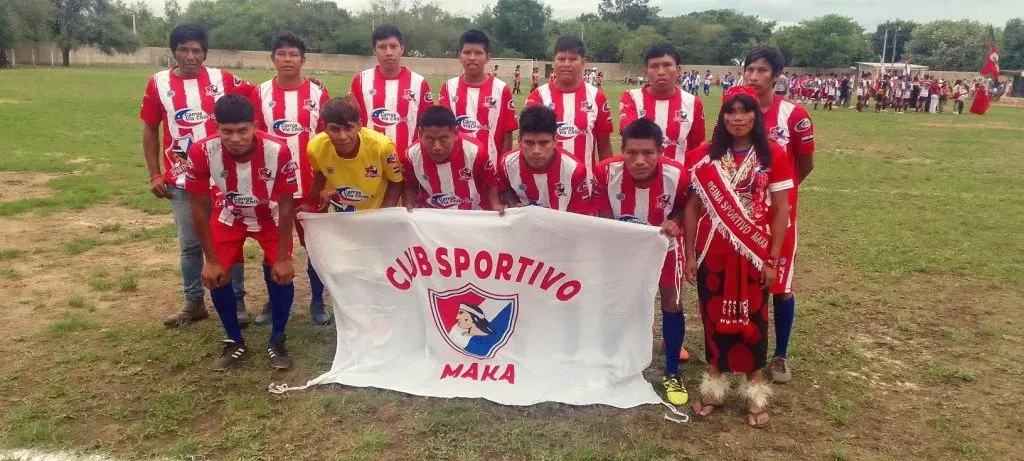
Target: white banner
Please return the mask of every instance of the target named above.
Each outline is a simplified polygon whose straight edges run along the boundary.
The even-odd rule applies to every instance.
[[[392,208],[372,212],[302,215],[310,260],[331,295],[337,328],[337,347],[332,369],[308,384],[336,383],[389,389],[423,396],[483,398],[502,404],[527,405],[548,401],[580,405],[605,404],[622,408],[662,402],[641,375],[652,359],[653,300],[668,241],[655,228],[532,207],[510,209],[503,218],[492,212]]]

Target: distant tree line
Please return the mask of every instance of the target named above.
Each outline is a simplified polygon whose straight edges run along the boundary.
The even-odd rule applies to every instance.
[[[551,8],[541,0],[499,0],[474,17],[443,9],[438,3],[406,2],[399,0],[372,0],[362,11],[351,13],[329,0],[194,0],[183,9],[177,0],[166,0],[163,15],[154,14],[142,0],[127,4],[119,0],[0,0],[0,50],[27,43],[55,43],[62,51],[65,66],[73,49],[87,45],[97,46],[105,52],[130,52],[141,46],[166,46],[170,29],[179,22],[197,21],[209,26],[212,46],[219,49],[246,50],[267,50],[274,36],[286,28],[306,38],[312,52],[370,55],[369,34],[375,25],[390,23],[398,25],[406,36],[408,53],[413,56],[454,57],[459,35],[468,28],[480,28],[492,36],[495,57],[550,59],[553,40],[562,35],[580,35],[587,46],[587,59],[597,62],[622,62],[638,66],[645,46],[656,41],[672,41],[680,51],[685,64],[734,65],[756,44],[773,44],[785,53],[791,67],[846,67],[857,61],[877,62],[885,49],[886,62],[905,60],[943,70],[978,70],[987,51],[988,26],[972,20],[942,20],[925,23],[902,20],[888,21],[869,33],[851,18],[833,13],[782,27],[773,21],[727,9],[694,12],[667,18],[648,0],[597,0],[596,12],[565,20],[552,19]],[[1001,52],[1001,67],[1009,69],[1024,69],[1024,20],[1015,17],[993,31]]]

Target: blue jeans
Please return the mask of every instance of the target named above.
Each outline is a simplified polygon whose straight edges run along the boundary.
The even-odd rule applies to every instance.
[[[202,248],[193,228],[187,191],[169,184],[167,189],[171,197],[170,202],[178,236],[180,252],[180,266],[183,282],[185,300],[202,300],[204,296],[204,290],[201,279],[201,274],[204,263],[204,257]],[[236,264],[231,268],[232,286],[236,297],[244,296],[244,264]]]

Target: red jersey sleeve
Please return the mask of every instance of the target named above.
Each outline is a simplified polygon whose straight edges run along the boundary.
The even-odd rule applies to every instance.
[[[528,96],[524,104],[524,108],[544,104],[538,90],[532,90]]]
[[[687,146],[692,147],[698,146],[703,143],[706,137],[706,124],[703,105],[702,101],[700,97],[696,97],[694,105],[694,119],[686,138],[687,142]]]
[[[360,109],[360,115],[361,125],[365,127],[368,122],[366,118],[366,109],[363,104],[362,89],[361,72],[355,74],[351,83],[349,93],[353,98]]]
[[[629,91],[624,91],[620,97],[619,108],[619,118],[620,116],[619,133],[621,134],[622,130],[637,119],[637,114],[635,101]]]
[[[598,114],[595,123],[594,131],[596,135],[610,135],[613,131],[613,125],[612,116],[609,104],[603,91],[599,90],[596,97],[596,101],[598,106]]]
[[[142,100],[139,117],[143,122],[150,126],[158,126],[162,122],[164,109],[157,90],[155,81],[151,77],[147,84]]]
[[[256,87],[253,84],[246,80],[226,71],[222,71],[226,85],[225,94],[234,94],[248,97]]]
[[[272,197],[276,198],[283,195],[292,196],[298,191],[296,173],[298,166],[292,159],[292,156],[286,144],[282,143],[278,158],[278,166],[277,164],[278,173],[275,177],[272,192]]]
[[[434,99],[432,94],[430,88],[428,81],[424,78],[420,89],[421,95],[420,101],[419,114],[423,114],[428,108],[434,105]]]
[[[587,176],[585,167],[583,163],[579,162],[573,173],[571,180],[572,189],[570,201],[567,207],[567,211],[580,214],[591,214],[591,197],[589,196]]]
[[[517,130],[519,126],[518,124],[516,108],[514,99],[510,88],[506,85],[502,92],[502,107],[501,112],[499,115],[499,121],[498,125],[503,133]]]
[[[794,188],[795,183],[793,173],[792,165],[784,148],[772,142],[771,146],[772,150],[771,166],[768,171],[769,181],[768,187],[770,192],[777,192]]]
[[[406,186],[413,187],[419,187],[419,183],[416,176],[412,163],[408,156],[408,149],[399,155],[399,161],[402,169],[403,177],[403,181]]]
[[[191,193],[204,194],[208,194],[211,188],[211,184],[208,159],[205,149],[205,143],[196,143],[188,150],[185,177],[185,190]]]
[[[787,122],[788,128],[792,134],[790,142],[794,145],[793,151],[797,156],[804,155],[813,155],[814,151],[814,135],[813,124],[805,108],[797,104]]]
[[[438,96],[437,104],[444,107],[451,108],[450,96],[448,92],[448,86],[447,82],[441,83]]]

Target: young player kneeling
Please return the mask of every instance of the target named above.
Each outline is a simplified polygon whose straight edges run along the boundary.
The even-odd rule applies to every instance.
[[[605,160],[600,163],[595,174],[597,185],[594,201],[600,216],[644,225],[660,226],[664,234],[672,239],[674,245],[667,254],[663,264],[659,286],[663,318],[662,327],[665,344],[665,372],[663,381],[668,401],[675,405],[685,405],[689,396],[678,376],[680,356],[685,329],[685,321],[681,306],[680,292],[683,266],[681,248],[676,239],[680,235],[682,211],[686,201],[690,179],[689,173],[681,163],[662,155],[663,135],[658,125],[646,119],[637,119],[622,130],[622,154]]]
[[[272,136],[255,129],[255,108],[245,97],[227,94],[216,102],[214,109],[217,125],[217,133],[195,143],[189,150],[185,178],[194,230],[205,255],[205,262],[202,271],[202,283],[208,288],[228,338],[224,343],[222,354],[215,363],[214,370],[223,371],[245,357],[248,351],[236,316],[236,302],[227,268],[243,262],[243,244],[248,237],[256,240],[264,253],[264,271],[272,312],[272,325],[268,350],[272,367],[280,369],[290,368],[293,362],[285,348],[285,330],[294,297],[292,254],[292,233],[295,209],[293,196],[297,190],[296,165],[286,144]],[[211,181],[225,199],[212,204],[210,197]]]

